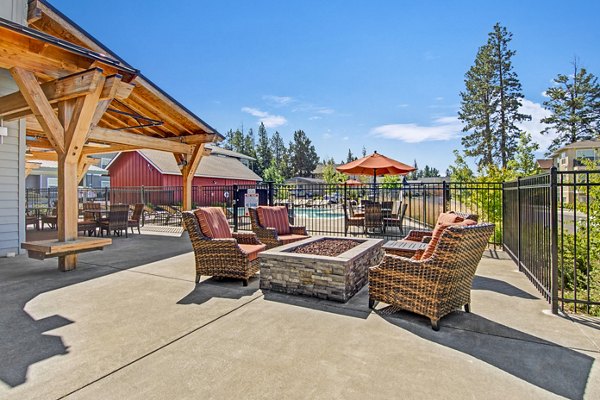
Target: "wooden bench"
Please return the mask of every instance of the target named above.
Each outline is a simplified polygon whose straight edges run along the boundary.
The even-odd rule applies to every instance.
[[[21,244],[21,248],[26,249],[30,258],[41,260],[53,257],[58,257],[85,252],[97,250],[103,250],[104,246],[111,245],[113,240],[109,238],[80,237],[75,240],[61,242],[56,239],[36,241],[24,242]]]

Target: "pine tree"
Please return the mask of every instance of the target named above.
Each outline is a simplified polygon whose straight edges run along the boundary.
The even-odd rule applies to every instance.
[[[277,130],[273,135],[271,139],[271,154],[276,166],[279,167],[281,164],[287,150],[284,142],[279,132]]]
[[[319,159],[314,146],[303,130],[294,131],[294,138],[292,143],[290,143],[290,159],[294,175],[299,176],[306,177],[310,176],[312,172],[318,164]]]
[[[222,143],[221,147],[228,150],[233,150],[233,146],[232,145],[234,133],[231,129],[226,132],[224,141]]]
[[[267,132],[263,123],[261,121],[258,131],[258,143],[256,149],[256,155],[258,167],[260,171],[259,175],[261,175],[263,171],[270,167],[273,157],[269,139]]]
[[[465,125],[462,131],[471,132],[461,140],[465,150],[465,155],[478,158],[478,165],[481,170],[498,162],[506,169],[509,160],[509,156],[516,150],[520,130],[515,124],[532,118],[528,115],[519,113],[522,98],[521,87],[517,74],[513,71],[511,59],[516,53],[508,47],[513,35],[497,23],[489,34],[487,43],[478,50],[474,66],[467,72],[465,81],[466,91],[461,93],[461,108],[459,112],[459,118]]]
[[[363,146],[362,149],[362,157],[366,157],[367,155],[367,151],[365,146]]]
[[[540,122],[550,125],[541,132],[545,134],[555,131],[559,135],[550,146],[549,151],[553,151],[563,145],[594,138],[600,136],[600,86],[595,76],[587,72],[585,68],[579,68],[576,58],[573,62],[573,74],[569,76],[560,74],[554,79],[556,85],[549,88],[546,92],[550,99],[543,103],[544,107],[553,113],[549,117],[545,118]]]
[[[352,149],[348,149],[348,155],[347,153],[346,163],[349,163],[355,160],[357,160],[356,159],[353,154],[351,150]]]
[[[497,107],[497,102],[493,83],[494,77],[493,63],[491,56],[491,47],[487,44],[479,48],[474,64],[465,75],[466,91],[459,93],[462,99],[458,117],[464,123],[463,132],[470,132],[460,140],[464,148],[465,155],[478,158],[478,163],[480,167],[493,164],[494,144],[492,126],[492,116]]]
[[[244,151],[244,137],[242,132],[238,129],[237,128],[235,132],[229,131],[228,134],[229,149],[240,153],[245,154]]]
[[[497,128],[495,133],[496,141],[500,146],[496,148],[495,157],[500,159],[502,167],[506,168],[509,160],[509,156],[514,153],[517,147],[517,142],[520,135],[521,131],[515,124],[527,120],[531,120],[531,116],[519,113],[523,96],[520,82],[516,73],[513,71],[511,58],[517,53],[507,47],[512,38],[512,33],[509,32],[497,22],[494,27],[494,31],[489,34],[488,44],[492,49],[492,55],[496,77],[495,82],[497,90],[498,100],[498,108],[496,112],[496,121]]]
[[[410,172],[407,176],[407,179],[410,180],[417,180],[418,178],[418,173],[419,169],[418,166],[417,161],[418,160],[414,159],[413,168],[414,166],[414,171]]]

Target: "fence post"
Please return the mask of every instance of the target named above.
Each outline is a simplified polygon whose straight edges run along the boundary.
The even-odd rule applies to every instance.
[[[557,169],[554,165],[550,171],[550,197],[551,195],[550,204],[550,220],[551,242],[551,306],[553,315],[558,313],[558,200]]]
[[[519,271],[522,271],[521,262],[521,204],[521,177],[517,177],[517,262]]]
[[[269,206],[273,206],[274,202],[274,184],[271,180],[269,183],[268,181],[268,202]]]
[[[145,205],[145,188],[142,184],[140,192],[140,197],[141,203]]]
[[[234,218],[233,225],[233,231],[237,233],[238,227],[238,185],[233,185],[232,190],[233,188],[233,220]]]
[[[442,209],[443,213],[446,213],[447,211],[447,184],[445,180],[442,183],[442,191],[443,189],[442,196],[442,203],[443,201]]]
[[[104,188],[105,190],[104,196],[105,200],[105,209],[108,210],[108,195],[109,197],[108,189],[110,188],[106,187]]]
[[[347,236],[347,222],[348,222],[346,218],[350,204],[347,200],[347,183],[345,180],[344,184],[343,197],[342,202],[343,200],[344,216],[344,236]]]

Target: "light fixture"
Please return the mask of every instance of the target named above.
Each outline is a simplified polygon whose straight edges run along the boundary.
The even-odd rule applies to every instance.
[[[178,163],[177,165],[180,169],[181,168],[185,167],[188,163],[186,159],[184,159]]]

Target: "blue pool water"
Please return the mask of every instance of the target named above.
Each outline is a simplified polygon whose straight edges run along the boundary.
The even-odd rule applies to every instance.
[[[336,210],[325,208],[313,208],[295,207],[294,210],[294,216],[297,218],[343,218],[344,216],[343,211]]]

